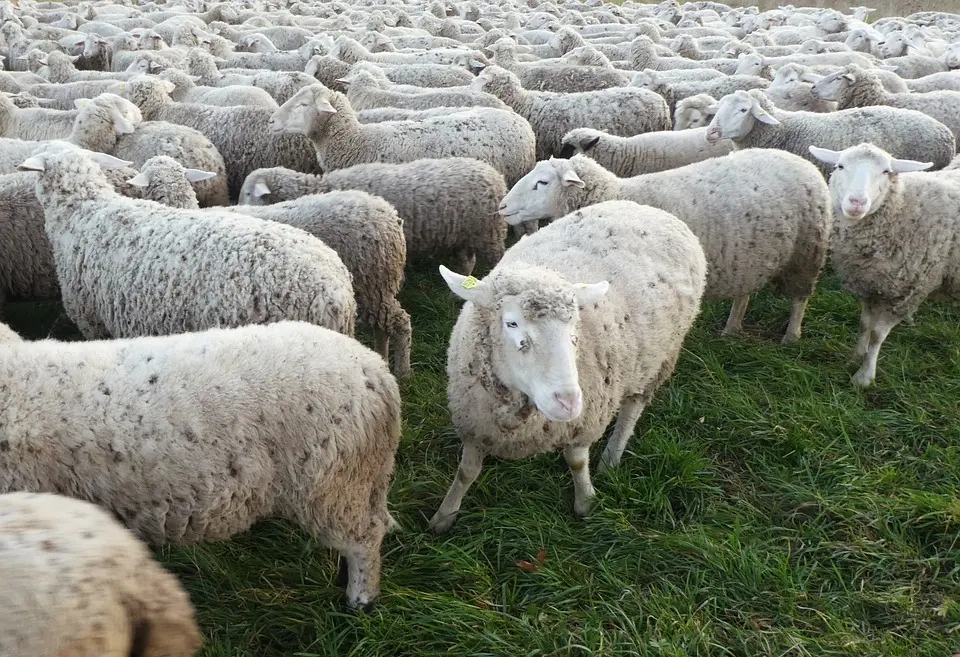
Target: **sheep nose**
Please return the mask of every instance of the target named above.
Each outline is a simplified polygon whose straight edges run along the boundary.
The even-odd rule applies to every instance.
[[[706,137],[707,141],[712,143],[717,141],[721,139],[722,135],[722,130],[718,127],[712,127],[708,129]]]
[[[558,404],[566,411],[570,413],[574,413],[580,404],[582,395],[581,391],[578,388],[573,390],[563,391],[554,393],[554,396]]]
[[[498,209],[501,212],[507,208],[507,204],[506,201],[503,201],[499,204]]]

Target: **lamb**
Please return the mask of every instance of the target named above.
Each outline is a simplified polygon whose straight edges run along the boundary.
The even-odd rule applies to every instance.
[[[267,91],[257,87],[241,85],[235,85],[220,87],[196,86],[196,79],[180,71],[171,69],[162,72],[158,77],[171,82],[175,85],[175,89],[170,95],[173,100],[177,102],[213,105],[223,107],[242,105],[257,107],[273,111],[280,106]]]
[[[733,153],[667,171],[621,179],[584,155],[539,162],[530,174],[514,186],[501,203],[500,212],[510,224],[560,217],[571,210],[607,200],[624,199],[660,208],[683,220],[700,240],[710,264],[705,295],[710,298],[736,299],[723,332],[724,336],[740,332],[750,295],[769,283],[792,300],[790,320],[782,341],[785,345],[799,339],[807,301],[813,291],[827,252],[830,223],[829,190],[816,168],[796,156],[772,149]],[[691,195],[690,189],[711,189],[716,193]]]
[[[300,91],[271,116],[269,124],[276,135],[286,133],[308,136],[315,146],[317,159],[322,169],[329,171],[359,164],[381,162],[397,164],[425,158],[470,157],[488,163],[503,175],[508,184],[519,179],[535,163],[535,136],[528,123],[521,117],[509,111],[490,108],[478,108],[468,111],[418,121],[404,121],[375,124],[359,124],[354,111],[344,95],[317,84]]]
[[[493,267],[503,255],[507,225],[497,212],[498,205],[507,191],[503,176],[491,166],[471,158],[416,159],[406,164],[364,164],[329,172],[320,177],[279,168],[257,170],[248,176],[240,196],[240,204],[264,205],[297,198],[306,194],[326,193],[335,190],[358,189],[383,198],[394,206],[402,219],[409,264],[426,257],[453,256],[460,271],[471,274],[478,259]]]
[[[271,112],[262,108],[240,106],[230,107],[218,107],[173,102],[168,95],[175,85],[167,81],[140,75],[119,86],[116,91],[139,107],[145,119],[152,121],[165,121],[194,128],[208,138],[223,158],[226,167],[228,191],[232,199],[236,197],[247,174],[256,169],[271,166],[283,166],[306,172],[315,172],[317,165],[314,147],[305,136],[276,134],[270,130]]]
[[[477,91],[488,91],[499,98],[530,123],[536,135],[536,154],[538,160],[560,153],[562,136],[570,130],[579,127],[590,127],[603,130],[619,136],[628,136],[670,128],[670,115],[665,101],[653,92],[627,87],[572,94],[556,94],[548,92],[532,92],[524,90],[516,75],[496,66],[490,66],[478,75],[472,86]]]
[[[934,163],[897,159],[878,147],[865,143],[839,151],[811,146],[810,151],[815,157],[835,167],[830,177],[830,187],[835,209],[837,235],[832,247],[831,263],[845,285],[861,302],[860,330],[855,354],[863,363],[852,379],[855,385],[865,387],[874,383],[879,349],[891,330],[902,321],[910,317],[928,297],[939,294],[960,301],[960,224],[955,210],[960,202],[960,179],[950,174],[913,173],[929,169]]]
[[[716,99],[707,94],[698,94],[679,101],[674,112],[674,130],[683,130],[707,127],[715,114]]]
[[[873,106],[886,106],[919,111],[939,121],[950,129],[958,143],[960,143],[960,93],[953,91],[935,91],[921,94],[917,93],[893,94],[885,91],[880,81],[872,72],[855,65],[849,65],[817,82],[812,88],[812,92],[815,96],[824,100],[837,102],[839,110]]]
[[[316,238],[298,229],[227,212],[181,210],[119,196],[96,164],[74,148],[34,155],[21,165],[22,170],[39,171],[36,189],[45,214],[45,229],[52,247],[65,311],[87,339],[171,334],[220,326],[232,326],[292,319],[309,321],[352,336],[356,309],[350,274],[335,252]],[[123,258],[108,257],[112,253],[123,253]]]
[[[706,127],[681,131],[657,131],[631,137],[621,137],[589,128],[578,128],[569,132],[563,137],[560,157],[568,159],[577,153],[585,153],[609,171],[622,178],[672,169],[711,158],[726,155],[734,149],[733,144],[727,140],[711,143],[706,140]]]
[[[373,328],[375,349],[388,363],[391,345],[393,349],[393,373],[399,379],[405,379],[410,373],[411,318],[396,299],[403,281],[407,252],[402,221],[393,206],[385,200],[360,191],[337,191],[318,195],[309,195],[264,207],[240,206],[231,210],[247,215],[297,227],[317,237],[336,252],[351,274],[357,302],[358,320]]]
[[[574,482],[574,511],[586,516],[595,495],[588,470],[589,447],[600,438],[615,415],[618,420],[601,458],[599,472],[618,464],[644,408],[673,371],[685,336],[697,315],[705,284],[706,261],[697,239],[685,225],[667,212],[625,201],[609,201],[570,214],[514,245],[483,281],[440,268],[450,290],[466,301],[451,335],[447,366],[449,406],[463,449],[457,475],[430,524],[436,532],[448,531],[455,521],[464,495],[479,475],[485,456],[516,459],[562,448]]]
[[[954,137],[950,129],[934,119],[917,111],[886,107],[874,107],[844,110],[826,114],[779,111],[761,91],[754,90],[749,92],[738,91],[721,99],[709,127],[707,140],[731,139],[738,149],[761,148],[778,148],[804,157],[820,167],[825,177],[830,172],[806,150],[812,144],[823,144],[841,149],[867,141],[906,157],[927,157],[937,169],[948,165],[956,150]]]
[[[7,449],[0,453],[0,490],[54,491],[95,502],[113,512],[134,534],[151,545],[194,543],[227,539],[249,529],[256,521],[278,516],[299,524],[317,540],[341,553],[348,563],[347,606],[368,609],[378,595],[381,538],[395,523],[387,510],[387,494],[400,435],[400,401],[398,385],[379,356],[347,336],[304,322],[285,321],[263,326],[257,325],[165,336],[90,342],[9,342],[0,348],[0,368],[16,379],[4,388],[0,414],[0,436]],[[41,384],[46,393],[33,394]]]
[[[0,655],[72,655],[78,657],[124,657],[135,654],[192,657],[203,641],[188,597],[176,577],[160,566],[146,546],[109,514],[93,504],[53,494],[16,492],[0,495],[0,579],[5,583],[0,592],[0,605],[5,610],[0,619]],[[25,345],[7,328],[0,324],[0,343],[4,354]]]
[[[508,109],[506,104],[494,95],[482,92],[447,90],[443,89],[431,90],[424,89],[421,93],[413,94],[398,92],[388,88],[382,88],[378,80],[368,72],[360,70],[339,81],[347,86],[347,98],[353,108],[358,111],[383,107],[395,107],[405,109],[425,109],[454,106],[479,107],[490,107],[500,109]]]
[[[167,155],[186,167],[216,174],[208,179],[198,178],[194,186],[199,204],[203,207],[226,205],[229,201],[227,182],[227,168],[219,151],[203,134],[189,127],[161,121],[139,122],[139,110],[128,101],[112,94],[104,94],[91,101],[79,101],[80,110],[68,139],[72,143],[88,150],[111,154],[141,167],[151,158],[158,155]],[[138,115],[132,122],[129,115],[134,112]]]

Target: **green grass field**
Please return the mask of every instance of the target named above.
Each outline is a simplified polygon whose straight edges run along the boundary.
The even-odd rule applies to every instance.
[[[271,521],[230,542],[160,552],[159,559],[180,577],[193,599],[206,639],[206,657],[491,655],[525,657],[539,655],[951,657],[960,644],[960,308],[927,302],[911,325],[896,327],[881,354],[876,388],[859,392],[848,383],[859,307],[831,275],[823,280],[809,310],[803,339],[793,347],[778,344],[789,312],[787,300],[761,293],[749,310],[745,337],[719,338],[729,304],[709,302],[689,337],[676,373],[647,411],[618,471],[594,478],[599,497],[592,518],[580,521],[572,513],[572,483],[559,454],[517,462],[490,462],[464,503],[464,511],[450,536],[436,537],[423,530],[455,472],[459,447],[446,410],[444,354],[457,307],[432,265],[412,271],[401,299],[413,317],[415,374],[405,389],[405,429],[390,501],[405,531],[388,537],[384,547],[383,596],[375,612],[353,616],[343,613],[336,557],[289,524]],[[45,336],[57,309],[19,305],[10,314],[13,326],[31,337]],[[542,549],[546,558],[534,573],[517,562],[534,562]]]

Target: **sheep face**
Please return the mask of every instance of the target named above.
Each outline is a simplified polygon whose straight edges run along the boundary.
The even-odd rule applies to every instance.
[[[441,273],[450,289],[464,300],[473,302],[484,311],[489,323],[491,355],[490,362],[497,377],[508,387],[526,394],[548,420],[558,422],[572,421],[579,417],[583,409],[583,395],[580,386],[577,366],[580,308],[597,303],[607,292],[609,285],[606,281],[593,284],[572,284],[554,275],[549,282],[515,272],[501,276],[491,282],[466,277],[441,267]]]
[[[944,64],[950,69],[960,68],[960,41],[951,45],[943,55]]]
[[[509,225],[516,225],[529,221],[544,219],[553,219],[564,215],[569,211],[567,197],[574,188],[583,188],[584,184],[568,160],[551,158],[540,162],[525,176],[518,181],[503,199],[499,207],[499,212]]]
[[[871,144],[865,143],[842,151],[836,151],[810,146],[810,153],[818,159],[835,167],[830,177],[829,184],[835,205],[846,219],[861,219],[880,209],[899,173],[920,171],[930,168],[934,163],[908,160],[899,160]]]
[[[878,50],[881,57],[884,58],[899,57],[907,54],[908,42],[902,32],[895,32],[885,36],[884,41],[879,44]]]
[[[812,95],[818,99],[836,102],[840,102],[845,92],[856,80],[856,76],[852,73],[847,72],[842,69],[825,77],[814,84],[811,90]]]
[[[277,134],[284,133],[308,135],[337,111],[330,102],[330,90],[320,84],[315,84],[301,89],[269,117],[269,124],[272,131]]]
[[[714,143],[722,139],[739,139],[748,136],[758,121],[774,125],[780,122],[765,111],[756,97],[745,91],[738,91],[724,97],[715,108],[716,113],[708,126],[707,137],[707,142]]]
[[[735,75],[748,75],[759,76],[764,66],[764,58],[758,54],[751,53],[740,56]]]

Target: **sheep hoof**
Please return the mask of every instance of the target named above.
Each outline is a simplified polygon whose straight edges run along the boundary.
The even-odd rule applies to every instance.
[[[785,334],[781,340],[781,344],[786,345],[793,344],[797,342],[800,338],[800,334]]]
[[[351,614],[356,615],[361,612],[366,613],[372,612],[376,606],[377,600],[375,599],[365,602],[347,600],[347,612]]]
[[[577,516],[581,518],[585,518],[589,515],[595,499],[595,495],[590,495],[574,501],[574,510]]]
[[[452,527],[456,520],[458,514],[454,513],[442,516],[439,510],[431,519],[428,526],[434,533],[439,534],[447,533]]]
[[[863,388],[869,387],[874,381],[875,376],[872,374],[861,369],[851,377],[851,381],[855,386]]]

